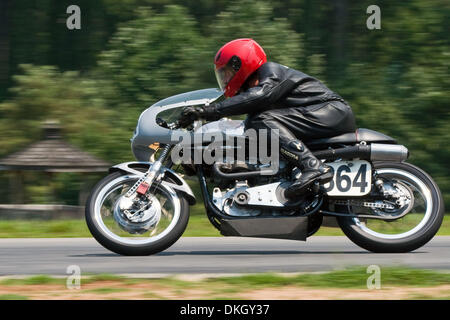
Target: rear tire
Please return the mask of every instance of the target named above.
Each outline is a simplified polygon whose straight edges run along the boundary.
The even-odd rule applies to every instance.
[[[412,251],[421,247],[431,240],[438,231],[442,223],[444,215],[444,204],[442,196],[438,186],[429,175],[419,168],[408,163],[399,163],[379,162],[374,164],[374,169],[397,169],[405,171],[416,177],[423,182],[431,194],[432,204],[431,214],[429,219],[421,229],[414,233],[403,238],[395,239],[387,239],[378,237],[368,233],[359,227],[354,219],[349,217],[338,217],[337,220],[341,229],[348,238],[357,245],[372,252],[381,253],[403,253]],[[347,208],[341,206],[341,211],[348,212]]]

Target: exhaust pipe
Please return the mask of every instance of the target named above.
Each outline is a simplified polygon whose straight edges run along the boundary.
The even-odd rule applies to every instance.
[[[371,144],[370,147],[371,148],[370,155],[370,160],[375,161],[389,161],[402,162],[406,160],[409,156],[409,152],[407,148],[402,145],[386,144]]]
[[[384,144],[377,144],[363,145],[359,144],[359,145],[352,146],[335,149],[330,149],[313,152],[316,157],[320,159],[332,160],[341,158],[346,159],[352,159],[357,158],[365,160],[378,161],[386,161],[403,162],[408,158],[409,154],[408,150],[404,145]]]

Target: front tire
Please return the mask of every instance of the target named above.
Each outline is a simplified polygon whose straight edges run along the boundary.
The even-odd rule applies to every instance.
[[[129,178],[137,180],[137,176],[132,176],[123,172],[114,172],[103,179],[95,186],[87,200],[85,212],[86,223],[93,237],[103,246],[109,250],[122,255],[133,256],[151,255],[163,251],[175,243],[181,236],[185,230],[189,219],[189,205],[186,199],[180,194],[169,187],[164,187],[166,192],[171,193],[173,201],[177,201],[174,206],[177,208],[177,221],[163,237],[158,238],[154,241],[148,238],[148,240],[139,238],[135,241],[128,238],[117,236],[108,230],[99,215],[99,199],[107,190],[110,186],[121,183],[122,180]]]
[[[379,162],[374,164],[374,169],[387,172],[402,174],[408,176],[408,174],[416,180],[418,184],[425,188],[429,193],[425,192],[430,203],[431,207],[426,211],[425,216],[427,219],[419,229],[410,233],[406,232],[397,237],[394,235],[384,235],[377,232],[373,232],[369,229],[356,218],[346,217],[338,217],[338,222],[340,227],[346,236],[354,243],[363,248],[372,252],[381,253],[401,253],[413,251],[421,247],[431,240],[438,231],[442,223],[444,215],[444,204],[441,192],[436,184],[429,175],[419,168],[408,163],[397,163]],[[340,207],[341,211],[346,211],[346,207]]]

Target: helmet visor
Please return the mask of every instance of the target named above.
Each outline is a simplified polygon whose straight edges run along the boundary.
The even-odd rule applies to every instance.
[[[231,66],[227,65],[224,66],[220,68],[215,68],[215,73],[218,84],[221,90],[224,91],[229,82],[230,82],[235,75],[237,71],[234,70]]]

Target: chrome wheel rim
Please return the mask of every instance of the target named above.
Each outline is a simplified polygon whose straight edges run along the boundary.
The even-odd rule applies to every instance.
[[[352,218],[358,228],[364,232],[378,238],[392,240],[406,238],[420,231],[427,223],[430,219],[432,214],[433,208],[432,194],[429,188],[417,177],[406,171],[399,169],[388,168],[384,169],[380,169],[376,170],[376,175],[385,178],[395,178],[397,181],[414,188],[417,194],[418,194],[423,198],[423,202],[416,201],[419,199],[413,199],[415,203],[411,211],[404,216],[408,218],[408,214],[418,206],[424,207],[424,211],[423,216],[416,226],[407,231],[396,234],[393,234],[378,232],[369,227],[367,223],[357,218]],[[373,223],[386,223],[393,224],[397,221],[389,222],[380,221],[382,222],[370,222]]]
[[[158,187],[158,191],[165,195],[168,198],[164,204],[171,205],[170,220],[165,228],[160,220],[153,230],[148,231],[148,235],[144,234],[138,236],[130,234],[125,236],[126,231],[119,232],[119,226],[114,229],[110,214],[112,217],[112,212],[108,212],[104,207],[105,202],[114,192],[119,191],[122,195],[126,193],[126,187],[124,190],[123,186],[125,185],[132,186],[140,177],[136,175],[123,175],[111,181],[102,188],[96,198],[94,206],[94,218],[101,231],[107,236],[113,240],[120,243],[130,245],[143,245],[155,242],[163,238],[173,230],[180,218],[181,206],[181,202],[175,191],[171,188],[161,183]],[[160,233],[154,234],[158,227],[164,228]],[[113,207],[115,203],[114,200],[111,200]],[[116,234],[118,233],[123,235],[123,236]]]

